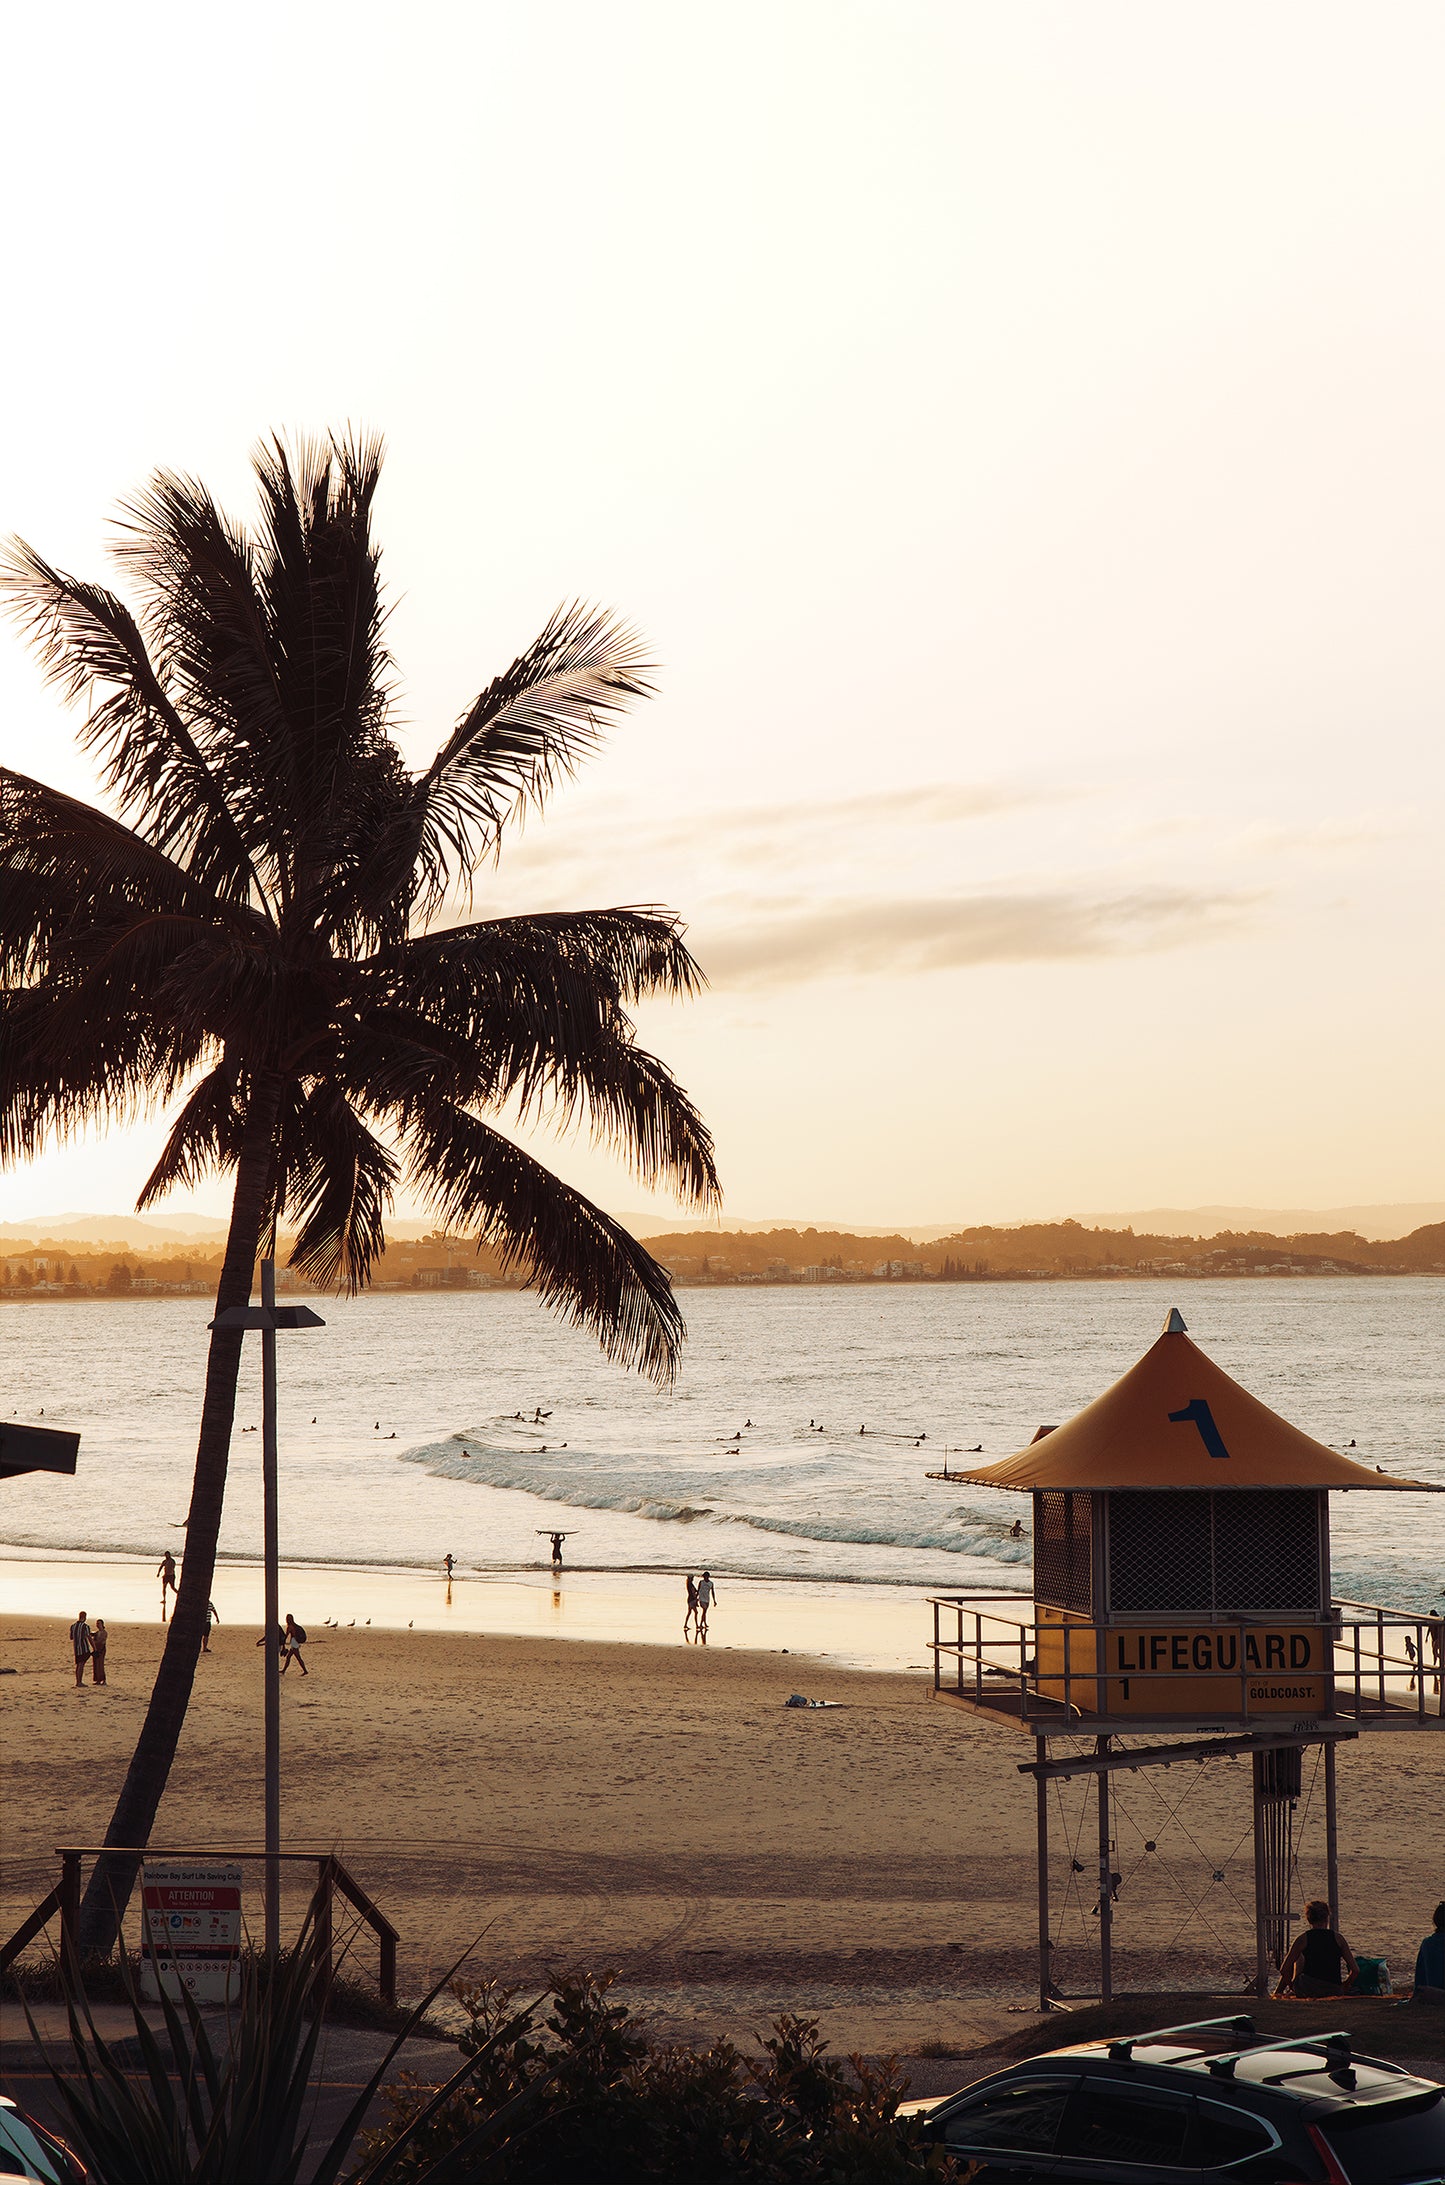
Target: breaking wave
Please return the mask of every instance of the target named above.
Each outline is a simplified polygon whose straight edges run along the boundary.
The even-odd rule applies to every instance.
[[[934,1512],[920,1523],[916,1508],[905,1511],[878,1507],[883,1500],[915,1498],[894,1486],[889,1494],[869,1495],[866,1489],[822,1477],[816,1465],[803,1466],[785,1459],[768,1465],[712,1471],[669,1492],[664,1458],[647,1465],[596,1451],[568,1448],[541,1464],[533,1457],[495,1447],[465,1433],[398,1453],[400,1461],[420,1466],[433,1476],[527,1494],[556,1505],[616,1513],[662,1524],[713,1523],[817,1543],[921,1551],[982,1558],[1006,1565],[1028,1564],[1032,1550],[1028,1538],[1013,1539],[1006,1519],[964,1506]],[[816,1505],[842,1492],[854,1510],[848,1518],[825,1516]],[[765,1480],[771,1510],[752,1507]],[[805,1505],[788,1515],[785,1506],[794,1499]]]

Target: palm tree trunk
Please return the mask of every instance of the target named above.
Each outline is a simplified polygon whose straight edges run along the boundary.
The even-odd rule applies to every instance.
[[[147,1844],[177,1750],[204,1635],[206,1608],[211,1597],[243,1338],[241,1331],[212,1328],[202,1415],[179,1590],[143,1726],[104,1843],[140,1848]],[[216,1299],[216,1314],[249,1301],[261,1231],[271,1203],[274,1130],[282,1086],[274,1077],[255,1085],[238,1165],[227,1248]],[[135,1857],[98,1859],[83,1901],[79,1940],[84,1954],[110,1955],[139,1869]]]

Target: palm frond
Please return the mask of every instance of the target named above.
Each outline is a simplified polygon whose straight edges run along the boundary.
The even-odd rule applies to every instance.
[[[58,1137],[73,1136],[100,1116],[110,1123],[125,1123],[169,1100],[206,1056],[206,1038],[156,1019],[150,1010],[114,1008],[99,1017],[72,988],[41,985],[0,991],[0,1163],[34,1158]]]
[[[650,1188],[665,1187],[686,1204],[708,1211],[722,1203],[713,1138],[696,1106],[661,1060],[627,1037],[600,1043],[574,1072],[550,1089],[558,1111],[553,1120],[565,1126],[585,1120],[598,1141],[621,1154],[640,1181]]]
[[[391,1200],[399,1165],[394,1155],[368,1130],[340,1088],[328,1079],[314,1081],[295,1099],[282,1121],[278,1147],[278,1212],[289,1212],[300,1224],[289,1263],[319,1287],[341,1286],[353,1292],[362,1287],[385,1246],[384,1217]]]
[[[139,581],[147,602],[145,620],[166,682],[228,788],[229,800],[247,839],[263,846],[275,893],[283,904],[292,892],[290,818],[301,810],[277,663],[272,657],[257,581],[257,549],[242,529],[226,516],[201,482],[164,470],[155,473],[146,489],[121,508],[115,552]]]
[[[370,517],[385,449],[376,436],[324,441],[300,440],[292,450],[278,439],[265,444],[253,456],[263,509],[255,574],[305,822],[297,832],[298,893],[330,892],[337,874],[364,862],[373,843],[375,761],[385,753],[384,775],[403,784],[398,756],[385,739],[391,662],[383,640],[385,618],[379,584],[379,552],[371,538]]]
[[[135,916],[158,915],[207,920],[245,932],[259,930],[262,920],[248,907],[219,898],[201,880],[121,822],[28,776],[0,767],[0,977],[16,980],[42,975],[60,960],[85,960],[94,952],[95,936],[112,934]]]
[[[495,920],[427,935],[408,943],[398,969],[386,965],[380,983],[397,986],[404,1000],[394,1019],[399,1031],[410,1022],[412,1039],[456,1056],[451,1094],[469,1104],[514,1105],[524,1117],[545,1116],[566,1128],[585,1114],[598,1138],[621,1152],[644,1183],[666,1183],[689,1202],[710,1207],[720,1198],[712,1140],[696,1108],[661,1062],[638,1047],[621,1002],[659,990],[673,995],[695,992],[702,977],[683,941],[680,922],[664,914],[626,909]]]
[[[245,1108],[240,1070],[234,1061],[225,1057],[194,1087],[173,1124],[161,1154],[136,1201],[138,1212],[158,1203],[172,1188],[192,1188],[209,1174],[230,1168],[238,1157],[244,1132]]]
[[[0,595],[8,612],[36,651],[48,681],[60,688],[67,701],[92,700],[81,740],[101,757],[104,783],[123,813],[137,814],[145,839],[180,861],[203,885],[229,900],[266,899],[251,851],[225,793],[151,659],[132,615],[112,593],[58,571],[23,540],[13,538],[0,556]]]
[[[654,688],[636,631],[601,610],[575,602],[556,611],[535,643],[477,697],[417,784],[418,870],[424,901],[437,904],[452,880],[469,889],[475,867],[496,849],[504,825],[528,805],[538,805],[596,749],[609,722],[634,698],[651,695]]]
[[[601,993],[627,1005],[655,995],[691,999],[706,987],[706,978],[685,944],[683,921],[656,906],[627,906],[584,911],[531,914],[468,923],[414,935],[406,941],[399,965],[389,957],[384,969],[408,1001],[426,1008],[443,999],[452,1007],[469,1005],[479,1017],[527,989],[550,996],[560,1010]]]
[[[403,1128],[413,1190],[434,1206],[450,1230],[475,1233],[496,1247],[507,1270],[524,1272],[547,1305],[594,1335],[609,1358],[634,1366],[659,1383],[669,1383],[676,1375],[685,1327],[666,1272],[622,1226],[496,1130],[455,1104],[441,1103],[414,1115]]]

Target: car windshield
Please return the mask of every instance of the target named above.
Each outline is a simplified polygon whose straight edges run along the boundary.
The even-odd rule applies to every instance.
[[[1404,2181],[1435,2180],[1445,2172],[1445,2088],[1409,2100],[1342,2110],[1319,2127],[1354,2185],[1404,2185]]]

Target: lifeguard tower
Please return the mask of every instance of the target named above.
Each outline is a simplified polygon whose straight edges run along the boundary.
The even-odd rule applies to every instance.
[[[1441,1729],[1445,1618],[1332,1597],[1328,1498],[1331,1492],[1442,1493],[1445,1485],[1392,1476],[1315,1441],[1253,1398],[1193,1344],[1176,1309],[1155,1344],[1117,1383],[1064,1426],[1040,1429],[1031,1446],[999,1463],[927,1476],[1030,1494],[1033,1506],[1033,1595],[960,1593],[933,1599],[935,1694],[1032,1736],[1037,1802],[1041,2008],[1053,1998],[1048,1890],[1048,1784],[1058,1777],[1092,1776],[1097,1783],[1101,1992],[1111,1998],[1114,1890],[1109,1784],[1112,1771],[1247,1754],[1253,1762],[1256,1988],[1263,1995],[1288,1943],[1291,1817],[1306,1746],[1322,1746],[1328,1895],[1338,1923],[1335,1745],[1367,1731]],[[1119,1746],[1141,1735],[1167,1735],[1177,1743]],[[1093,1744],[1050,1754],[1050,1739]]]

